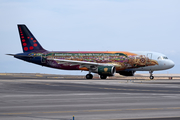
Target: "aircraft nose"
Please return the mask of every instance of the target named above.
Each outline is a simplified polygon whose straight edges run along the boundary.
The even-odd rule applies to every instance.
[[[169,60],[167,65],[168,65],[169,68],[171,68],[175,66],[175,63],[171,60]]]

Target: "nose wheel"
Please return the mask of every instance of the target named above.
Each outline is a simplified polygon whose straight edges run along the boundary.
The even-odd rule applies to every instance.
[[[153,73],[153,71],[149,71],[150,75],[150,78],[151,80],[155,78],[154,77],[152,73]]]
[[[154,80],[154,76],[150,76],[151,81],[153,78]]]

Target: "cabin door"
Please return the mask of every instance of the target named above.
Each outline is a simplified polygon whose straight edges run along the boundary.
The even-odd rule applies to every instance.
[[[147,57],[150,59],[152,59],[152,53],[147,53]]]

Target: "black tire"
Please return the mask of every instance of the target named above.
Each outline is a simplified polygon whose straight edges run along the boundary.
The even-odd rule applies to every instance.
[[[91,74],[87,74],[86,77],[86,79],[92,79],[93,77],[93,75]]]
[[[154,76],[150,76],[151,81],[153,78],[154,80]]]
[[[106,79],[108,77],[105,75],[100,75],[101,80],[102,79]]]

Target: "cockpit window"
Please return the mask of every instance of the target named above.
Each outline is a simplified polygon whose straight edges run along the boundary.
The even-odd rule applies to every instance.
[[[157,58],[160,60],[163,58],[160,56]]]
[[[163,58],[164,59],[168,59],[165,55]]]
[[[162,60],[163,59],[169,59],[165,56],[159,56],[158,59]]]

